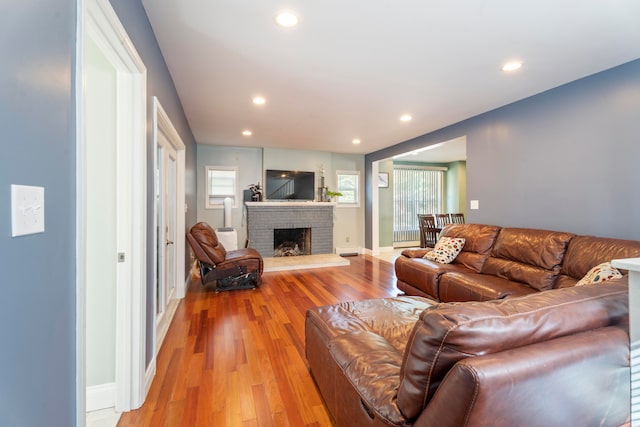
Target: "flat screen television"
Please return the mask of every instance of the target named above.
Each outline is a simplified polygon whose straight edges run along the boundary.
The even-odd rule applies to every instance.
[[[284,201],[288,200],[311,201],[315,200],[315,173],[308,171],[274,170],[265,170],[265,199],[272,201]]]

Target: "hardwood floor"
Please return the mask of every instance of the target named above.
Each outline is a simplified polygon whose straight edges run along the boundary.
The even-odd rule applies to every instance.
[[[232,291],[217,293],[196,283],[192,284],[185,298],[180,304],[157,358],[157,373],[146,401],[142,408],[122,415],[118,426],[276,426],[311,426],[318,427],[331,425],[330,419],[307,368],[304,349],[304,322],[306,310],[311,307],[326,305],[342,301],[392,296],[398,295],[392,264],[367,255],[350,257],[351,266],[263,273],[263,285],[255,290]]]

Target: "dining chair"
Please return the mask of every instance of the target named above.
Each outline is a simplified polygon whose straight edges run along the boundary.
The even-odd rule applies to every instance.
[[[436,227],[441,228],[450,223],[450,218],[449,214],[434,214]]]
[[[464,224],[465,222],[464,214],[462,213],[451,213],[449,214],[450,218],[450,223],[457,224]]]
[[[439,232],[442,230],[436,226],[436,222],[434,214],[418,214],[418,218],[420,231],[420,248],[430,247],[434,247],[437,241]]]

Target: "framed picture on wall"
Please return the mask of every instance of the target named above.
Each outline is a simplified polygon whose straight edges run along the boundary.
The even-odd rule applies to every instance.
[[[386,172],[382,172],[378,173],[378,187],[381,188],[388,188],[389,186],[389,174]]]

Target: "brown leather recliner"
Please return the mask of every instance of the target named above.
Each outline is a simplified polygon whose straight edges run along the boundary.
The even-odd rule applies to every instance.
[[[254,288],[260,284],[263,270],[263,258],[254,248],[244,248],[236,250],[227,251],[219,241],[215,232],[210,225],[204,222],[199,222],[193,226],[187,234],[187,239],[200,265],[202,285],[216,281],[216,291],[223,290]]]

